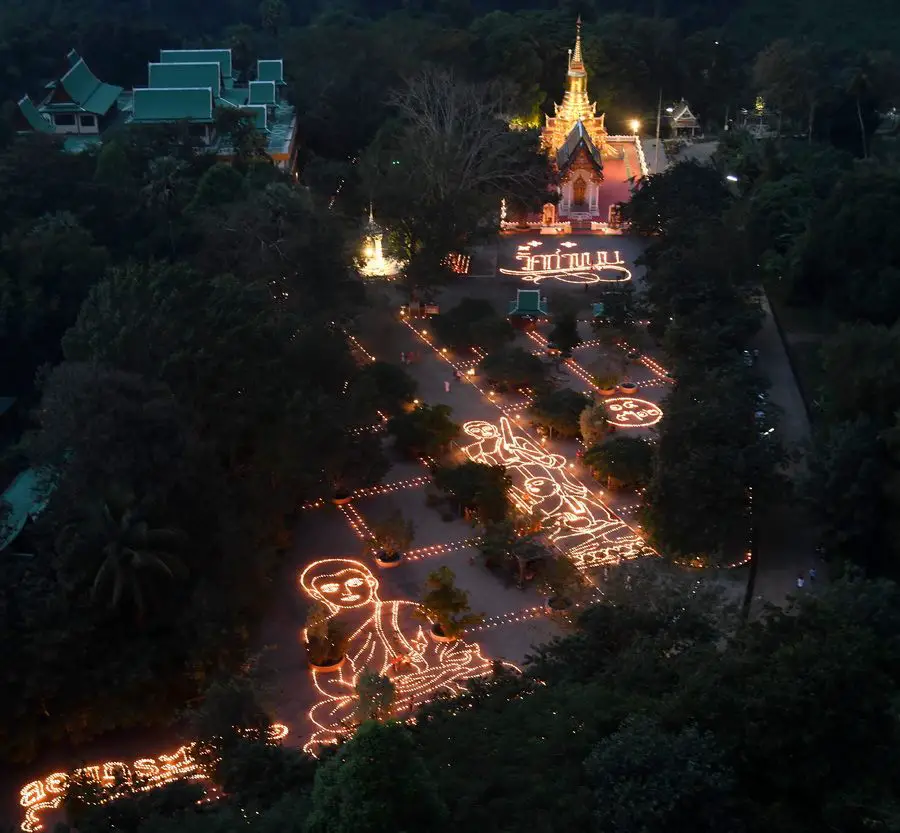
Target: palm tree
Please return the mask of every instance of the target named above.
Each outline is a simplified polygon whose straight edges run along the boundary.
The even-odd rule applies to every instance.
[[[106,596],[110,608],[118,610],[127,599],[132,603],[137,620],[142,622],[147,606],[148,577],[154,573],[170,580],[184,576],[186,570],[181,561],[171,552],[182,536],[180,532],[171,529],[153,528],[131,506],[118,511],[110,502],[104,501],[94,519],[95,526],[92,537],[102,554],[102,560],[94,578],[91,594],[94,601]]]

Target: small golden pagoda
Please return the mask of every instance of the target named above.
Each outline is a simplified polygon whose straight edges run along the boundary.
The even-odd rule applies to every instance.
[[[605,114],[596,115],[596,103],[589,101],[587,89],[587,74],[582,55],[581,30],[581,19],[579,15],[576,25],[576,39],[574,49],[569,51],[566,90],[561,104],[554,104],[555,116],[546,116],[546,122],[542,132],[542,142],[547,152],[553,157],[565,143],[579,121],[584,131],[592,142],[604,157],[617,158],[621,155],[608,145],[605,123]]]

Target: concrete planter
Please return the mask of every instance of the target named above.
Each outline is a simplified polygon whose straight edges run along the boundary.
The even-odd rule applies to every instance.
[[[309,660],[309,665],[312,670],[321,673],[325,673],[337,671],[342,667],[346,660],[346,656],[342,656],[339,660],[333,663],[325,665],[320,665]]]
[[[332,497],[332,504],[339,506],[349,504],[352,500],[352,495],[348,494],[338,494]]]
[[[617,392],[617,388],[614,386],[610,387],[604,387],[598,388],[598,391],[601,396],[613,396]]]
[[[398,566],[402,561],[402,553],[397,552],[391,553],[382,550],[375,554],[374,558],[377,565],[383,569],[389,569]]]
[[[453,636],[446,636],[436,623],[434,624],[430,630],[430,634],[433,641],[440,643],[448,643],[456,641],[457,637]]]
[[[639,386],[632,382],[624,382],[619,385],[619,391],[623,394],[631,396],[637,394],[639,390]]]
[[[548,612],[565,612],[572,608],[572,604],[571,600],[564,597],[551,597],[546,599],[544,604],[545,608]]]

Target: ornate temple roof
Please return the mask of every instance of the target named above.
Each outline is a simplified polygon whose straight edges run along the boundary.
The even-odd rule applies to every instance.
[[[556,160],[557,166],[561,172],[565,170],[575,158],[579,149],[583,147],[596,168],[602,173],[603,166],[602,155],[582,123],[579,119],[569,133],[565,141],[556,153]]]

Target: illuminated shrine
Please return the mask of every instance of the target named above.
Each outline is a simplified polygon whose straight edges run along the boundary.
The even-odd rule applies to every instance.
[[[373,210],[370,205],[369,217],[365,229],[365,241],[363,249],[363,263],[359,270],[362,275],[368,277],[393,277],[399,272],[403,265],[401,261],[384,256],[383,243],[384,230],[375,222]]]
[[[587,71],[583,60],[581,36],[581,21],[578,17],[575,46],[569,53],[566,87],[562,103],[554,105],[556,115],[547,117],[542,133],[542,143],[559,175],[559,202],[555,209],[545,210],[543,225],[549,225],[558,216],[559,220],[587,218],[598,215],[600,208],[600,189],[604,180],[604,159],[621,159],[624,153],[610,144],[605,124],[605,114],[596,114],[596,103],[589,100],[587,88]]]

